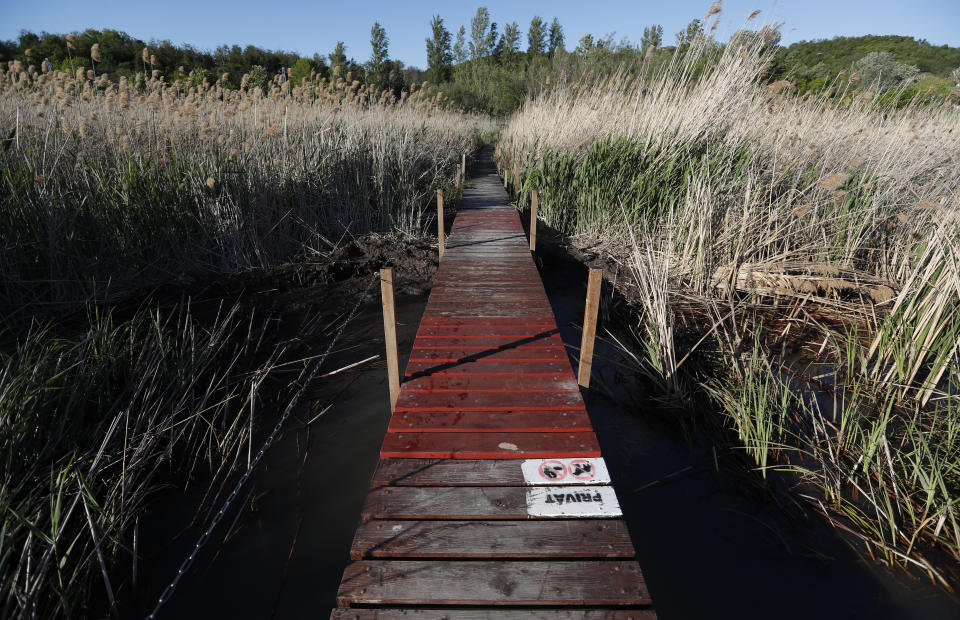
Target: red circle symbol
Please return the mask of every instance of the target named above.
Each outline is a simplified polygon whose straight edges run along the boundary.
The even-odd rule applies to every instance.
[[[555,460],[542,461],[538,468],[538,472],[543,479],[551,481],[559,481],[565,479],[568,473],[567,467],[562,462]]]
[[[596,474],[596,465],[587,459],[576,459],[571,462],[569,468],[570,473],[576,480],[592,480]]]

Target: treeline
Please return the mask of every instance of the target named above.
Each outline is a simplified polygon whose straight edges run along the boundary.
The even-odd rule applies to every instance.
[[[33,67],[35,71],[58,70],[73,74],[79,69],[95,71],[99,75],[105,74],[115,80],[122,76],[131,78],[138,73],[152,75],[155,70],[169,82],[185,78],[190,72],[198,83],[208,76],[215,80],[227,75],[222,83],[225,88],[240,88],[245,74],[253,85],[261,85],[273,76],[280,75],[298,82],[310,75],[329,78],[336,66],[340,75],[367,83],[366,67],[346,55],[346,46],[339,41],[328,55],[315,54],[311,57],[304,57],[292,52],[263,49],[255,46],[223,45],[211,51],[199,50],[189,45],[176,45],[168,40],[143,41],[120,31],[108,29],[100,30],[89,29],[78,33],[61,34],[22,32],[17,41],[0,41],[0,60],[5,66],[18,61],[24,70]]]
[[[525,27],[515,22],[498,24],[486,7],[479,7],[469,23],[450,29],[439,14],[430,19],[426,47],[428,66],[424,71],[390,58],[388,34],[378,22],[371,27],[371,57],[364,63],[347,57],[344,42],[336,42],[331,53],[302,57],[295,53],[262,49],[254,46],[223,45],[212,51],[200,51],[188,45],[178,46],[166,40],[145,42],[115,30],[90,30],[66,35],[23,32],[17,41],[0,41],[0,61],[19,62],[21,69],[74,71],[82,69],[116,78],[140,73],[198,84],[208,78],[227,88],[264,87],[271,79],[292,80],[296,86],[305,78],[354,81],[378,91],[391,91],[397,97],[412,84],[426,80],[442,91],[447,103],[458,108],[500,116],[512,113],[527,97],[554,82],[620,72],[630,74],[647,65],[667,62],[698,39],[720,51],[727,44],[713,40],[713,25],[695,19],[665,43],[662,26],[654,24],[645,28],[639,43],[588,34],[568,47],[562,23],[535,15]],[[900,36],[839,37],[828,40],[798,42],[784,48],[775,29],[764,29],[768,45],[777,48],[766,74],[767,81],[785,83],[800,92],[842,92],[836,88],[846,73],[843,90],[894,91],[901,106],[918,96],[930,98],[954,97],[960,78],[960,48],[930,45],[927,41]]]

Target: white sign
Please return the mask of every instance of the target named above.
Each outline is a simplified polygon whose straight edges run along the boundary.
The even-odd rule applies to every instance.
[[[521,465],[524,480],[527,485],[563,485],[610,484],[610,478],[603,458],[559,458],[557,459],[534,459],[524,460]]]
[[[584,486],[582,487],[535,487],[527,490],[527,507],[529,516],[548,517],[614,517],[623,515],[613,488],[609,486]]]

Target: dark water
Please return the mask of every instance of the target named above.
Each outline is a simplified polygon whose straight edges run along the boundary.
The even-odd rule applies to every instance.
[[[714,451],[708,437],[683,435],[662,422],[664,412],[616,374],[617,353],[599,342],[594,371],[613,399],[591,391],[588,406],[657,610],[661,618],[960,618],[959,601],[923,581],[881,569],[863,560],[821,520],[789,518],[761,488],[747,482],[729,454],[718,454],[719,474],[714,468]],[[383,361],[327,379],[310,395],[321,403],[334,402],[333,409],[308,427],[294,424],[272,448],[252,480],[249,499],[230,528],[231,514],[211,540],[205,553],[159,616],[163,618],[325,618],[335,603],[335,595],[390,413]],[[585,270],[573,264],[546,264],[542,271],[565,341],[577,347],[585,286]],[[171,577],[197,537],[191,532],[171,544],[145,547],[143,602],[130,616],[139,617]],[[327,365],[331,369],[383,352],[380,308],[371,306],[356,320],[338,354]],[[143,527],[163,541],[189,519],[179,498],[168,496]],[[426,298],[398,298],[399,350],[409,353]]]

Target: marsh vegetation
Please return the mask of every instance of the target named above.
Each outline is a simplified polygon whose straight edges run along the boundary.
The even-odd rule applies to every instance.
[[[521,202],[530,190],[539,189],[541,217],[551,226],[607,257],[617,270],[632,275],[631,296],[636,301],[638,365],[667,400],[682,406],[707,399],[762,477],[782,471],[793,477],[796,495],[861,542],[869,554],[889,564],[917,567],[946,588],[956,584],[960,545],[957,503],[960,498],[960,401],[957,397],[960,283],[957,210],[960,185],[960,111],[952,104],[910,106],[898,111],[874,93],[859,94],[836,106],[834,92],[817,97],[800,96],[762,80],[773,53],[766,44],[773,33],[763,30],[721,50],[694,42],[688,52],[630,78],[623,76],[563,83],[524,104],[503,133],[499,150],[522,167]],[[837,80],[832,91],[848,89],[848,82]]]

